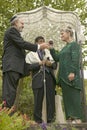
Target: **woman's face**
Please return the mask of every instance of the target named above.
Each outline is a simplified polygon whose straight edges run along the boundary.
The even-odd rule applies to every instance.
[[[69,40],[70,34],[70,33],[65,31],[61,31],[60,38],[61,36],[61,40],[67,42]]]

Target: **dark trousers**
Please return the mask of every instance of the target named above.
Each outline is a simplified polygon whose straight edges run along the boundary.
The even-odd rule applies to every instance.
[[[40,88],[33,89],[34,97],[34,120],[37,122],[42,122],[42,108],[44,93],[44,86],[45,88],[46,86],[45,90],[46,88],[46,99],[47,113],[47,122],[52,122],[53,118],[54,120],[55,110],[55,84],[51,75],[47,73],[46,72],[46,76],[45,79],[46,77],[46,82],[45,86],[43,85],[45,84],[41,84],[42,87]],[[38,83],[39,85],[39,80]]]
[[[6,102],[6,107],[11,108],[13,105],[16,97],[16,93],[18,84],[20,77],[20,73],[12,71],[8,71],[8,72],[3,73],[3,79],[2,94],[2,100]]]

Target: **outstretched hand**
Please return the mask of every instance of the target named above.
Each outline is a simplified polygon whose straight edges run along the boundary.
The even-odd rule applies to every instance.
[[[40,49],[48,49],[49,48],[49,44],[47,43],[43,43],[41,44],[40,45]]]

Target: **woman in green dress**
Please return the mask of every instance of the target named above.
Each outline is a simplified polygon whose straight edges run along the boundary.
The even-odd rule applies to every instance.
[[[58,85],[62,88],[63,99],[64,105],[65,110],[66,120],[73,122],[72,123],[76,122],[77,123],[81,123],[82,114],[81,97],[81,90],[82,88],[80,74],[80,47],[78,43],[77,45],[77,42],[73,40],[73,31],[71,27],[67,27],[61,30],[61,40],[65,42],[66,42],[66,46],[58,53],[56,53],[55,49],[50,46],[50,52],[52,56],[56,62],[59,62],[59,69],[57,79],[58,79],[57,81]]]

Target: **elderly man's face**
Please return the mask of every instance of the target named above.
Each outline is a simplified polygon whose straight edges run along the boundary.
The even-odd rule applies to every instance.
[[[22,19],[21,18],[19,19],[15,22],[15,24],[19,32],[23,32],[22,31],[24,27],[24,23]]]

